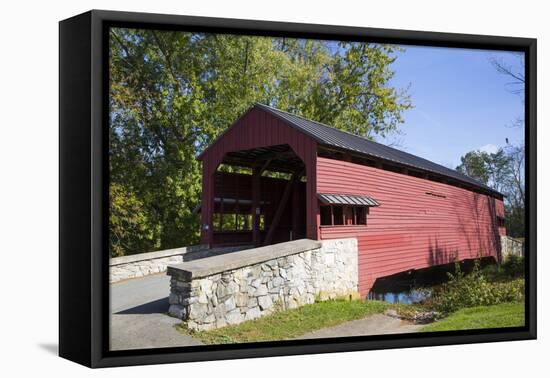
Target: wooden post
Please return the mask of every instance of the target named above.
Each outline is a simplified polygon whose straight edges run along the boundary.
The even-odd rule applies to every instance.
[[[224,200],[223,196],[221,197],[220,198],[220,231],[225,231],[224,226],[224,222],[225,218],[224,213]],[[214,231],[213,229],[212,232]]]
[[[239,185],[240,185],[239,181],[239,177],[237,174],[236,181],[236,188],[235,203],[234,207],[235,215],[235,231],[238,231],[239,229],[239,195],[240,197],[239,189]]]
[[[299,178],[303,175],[303,171],[298,174],[294,173],[290,180],[286,185],[283,195],[280,201],[275,214],[263,244],[267,245],[271,242],[275,230],[278,226],[278,224],[283,213],[289,198],[291,192],[293,187],[296,183]]]
[[[203,188],[201,206],[201,243],[211,247],[214,241],[213,224],[213,216],[215,205],[214,200],[215,192],[215,188],[214,184],[216,171],[215,166],[211,161],[203,161],[203,180],[202,184]]]
[[[300,220],[299,218],[300,214],[299,207],[300,209],[299,198],[299,190],[300,184],[299,180],[294,183],[294,187],[292,196],[292,229],[291,240],[296,239],[298,234],[298,225]]]
[[[261,169],[256,168],[253,170],[252,181],[252,204],[251,208],[252,214],[252,241],[255,246],[259,246],[261,242],[260,237],[260,185]]]

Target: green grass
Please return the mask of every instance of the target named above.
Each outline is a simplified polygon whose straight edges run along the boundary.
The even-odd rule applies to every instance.
[[[394,309],[405,319],[409,319],[417,312],[425,311],[430,309],[430,305],[415,305],[391,304],[386,302],[369,300],[347,300],[342,299],[315,303],[291,310],[277,311],[270,315],[254,320],[213,330],[196,332],[188,330],[184,323],[177,326],[178,331],[184,334],[189,335],[207,344],[221,344],[272,341],[296,338],[310,332],[340,324],[345,322],[364,318],[374,314],[381,313],[388,309]],[[525,311],[523,302],[513,302],[494,305],[463,308],[449,314],[444,318],[422,328],[423,332],[494,328],[523,326],[525,322]]]
[[[422,332],[461,330],[509,327],[517,327],[525,325],[525,307],[524,303],[504,303],[499,305],[487,306],[482,306],[462,309],[455,312],[443,319],[435,322],[422,328]]]
[[[344,322],[363,318],[367,316],[383,312],[392,306],[388,303],[380,301],[348,300],[335,300],[331,301],[319,302],[301,307],[297,309],[276,312],[270,315],[251,321],[244,322],[234,326],[229,326],[209,331],[191,332],[183,324],[176,327],[179,331],[198,339],[207,344],[219,344],[253,342],[281,340],[294,338],[309,332],[337,325]]]

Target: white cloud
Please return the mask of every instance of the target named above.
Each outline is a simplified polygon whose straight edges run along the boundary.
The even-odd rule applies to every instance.
[[[487,144],[479,148],[479,152],[480,151],[492,154],[497,152],[499,148],[499,147],[493,144]]]

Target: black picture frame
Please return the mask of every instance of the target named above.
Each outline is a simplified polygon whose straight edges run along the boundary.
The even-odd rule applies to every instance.
[[[320,25],[137,13],[93,10],[60,22],[59,28],[59,139],[60,175],[59,210],[60,214],[59,235],[59,356],[90,367],[101,367],[320,353],[535,339],[537,334],[536,301],[536,51],[536,39]],[[108,79],[106,71],[108,60],[108,30],[112,26],[226,33],[333,39],[447,47],[517,51],[525,52],[526,80],[525,107],[526,175],[526,265],[526,327],[415,334],[409,334],[225,345],[215,345],[119,351],[108,351],[109,301],[108,258],[108,150]]]

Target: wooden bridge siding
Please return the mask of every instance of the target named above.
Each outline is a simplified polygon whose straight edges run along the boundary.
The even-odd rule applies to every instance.
[[[306,228],[307,238],[318,239],[317,228],[318,204],[317,206],[315,178],[316,172],[317,144],[315,140],[289,126],[274,116],[259,109],[253,107],[225,132],[222,137],[216,140],[205,152],[200,158],[203,164],[202,201],[201,224],[209,224],[209,231],[201,230],[201,242],[205,244],[212,244],[213,239],[212,228],[212,214],[214,195],[214,174],[225,154],[232,152],[276,145],[288,144],[294,152],[305,163],[307,180],[306,189]]]
[[[499,234],[505,234],[505,229],[498,227],[497,216],[504,216],[504,209],[502,200],[455,186],[348,162],[317,157],[317,188],[319,193],[343,193],[368,195],[376,199],[382,206],[370,208],[366,226],[350,226],[320,227],[320,239],[354,237],[358,238],[359,260],[359,289],[362,295],[366,295],[377,278],[412,269],[418,269],[454,261],[456,251],[459,260],[474,258],[480,255],[498,257],[500,250]],[[446,198],[425,194],[431,191]]]

